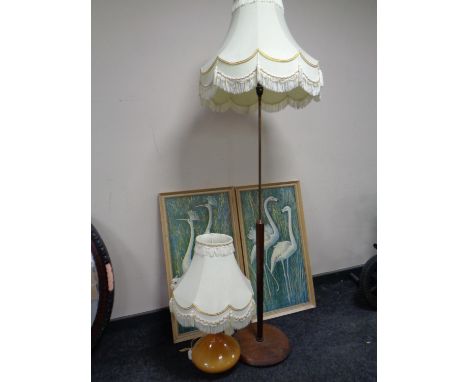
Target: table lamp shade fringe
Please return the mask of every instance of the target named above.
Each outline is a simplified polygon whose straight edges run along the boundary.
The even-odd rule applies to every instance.
[[[210,246],[205,244],[203,245],[196,243],[194,252],[199,256],[218,257],[231,256],[234,252],[234,247],[232,243],[229,243],[225,245],[214,246]]]
[[[233,329],[241,329],[249,324],[255,312],[256,306],[253,298],[245,308],[239,310],[229,306],[229,307],[222,312],[214,314],[208,314],[201,311],[196,307],[183,308],[172,298],[169,305],[171,311],[175,316],[178,322],[185,327],[195,327],[204,333],[213,334],[220,333],[225,331],[229,332]]]
[[[234,0],[234,2],[232,8],[232,12],[243,6],[255,3],[255,2],[266,3],[272,3],[280,7],[281,8],[283,8],[283,4],[282,0]]]

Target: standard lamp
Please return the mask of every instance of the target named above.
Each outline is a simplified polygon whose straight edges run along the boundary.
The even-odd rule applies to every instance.
[[[258,219],[256,223],[257,322],[238,332],[236,336],[241,345],[241,357],[244,362],[257,366],[265,366],[279,363],[287,357],[290,351],[288,338],[277,327],[263,324],[264,229],[262,218],[262,142],[261,138],[262,122],[262,109],[271,112],[279,111],[288,105],[297,108],[305,107],[312,100],[319,100],[323,79],[318,61],[303,51],[293,38],[286,24],[282,0],[234,0],[232,10],[232,19],[225,40],[217,54],[201,68],[199,87],[199,92],[202,103],[215,111],[225,111],[232,109],[238,112],[246,112],[258,110]]]

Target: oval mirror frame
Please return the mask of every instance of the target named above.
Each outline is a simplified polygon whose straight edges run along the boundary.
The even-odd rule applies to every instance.
[[[91,224],[91,251],[98,277],[98,289],[99,293],[97,311],[92,326],[91,331],[92,349],[97,344],[110,319],[112,311],[114,298],[114,276],[111,261],[106,247],[101,237],[95,227]]]

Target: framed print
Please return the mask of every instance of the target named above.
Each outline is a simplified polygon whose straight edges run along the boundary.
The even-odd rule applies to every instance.
[[[276,317],[316,307],[315,298],[303,213],[300,185],[298,181],[262,185],[263,205],[263,219],[265,226],[264,315],[265,319]],[[256,236],[255,231],[258,209],[258,185],[236,187],[236,195],[245,272],[250,281],[256,295],[256,248],[255,244]]]
[[[188,268],[192,259],[195,240],[195,236],[206,233],[223,233],[233,237],[237,261],[243,272],[243,261],[241,251],[237,213],[234,188],[224,188],[197,190],[169,193],[161,193],[159,199],[162,229],[169,300],[172,296],[172,290],[171,286],[173,279],[181,277]],[[173,315],[171,315],[173,336],[173,341],[177,343],[202,336],[196,328],[185,328],[178,323]]]

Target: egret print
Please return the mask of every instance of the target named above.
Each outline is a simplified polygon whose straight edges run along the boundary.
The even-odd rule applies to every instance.
[[[268,196],[264,201],[264,215],[266,218],[268,223],[265,225],[264,232],[264,245],[266,268],[271,272],[268,268],[268,252],[271,247],[278,241],[279,237],[279,233],[278,229],[269,212],[268,207],[269,202],[278,202],[278,199],[272,196]],[[250,261],[251,265],[256,259],[256,227],[252,226],[249,231],[248,238],[252,241],[253,245],[250,254]],[[268,276],[266,279],[264,277],[268,295],[271,297],[272,295],[271,289]],[[272,274],[272,277],[276,284],[279,289],[278,283]]]
[[[266,318],[275,317],[292,312],[308,309],[315,307],[315,299],[305,232],[299,182],[289,182],[264,185],[262,194],[263,204],[263,219],[265,227],[264,278],[264,310]],[[255,227],[258,210],[258,192],[256,186],[236,187],[236,193],[239,215],[241,235],[246,273],[256,294],[256,242]]]
[[[208,222],[205,230],[204,233],[205,234],[211,233],[211,229],[213,222],[213,208],[218,206],[217,205],[217,200],[215,197],[211,196],[207,196],[206,198],[206,202],[207,203],[196,206],[196,208],[198,208],[203,207],[207,209],[208,213]]]
[[[184,256],[182,260],[182,273],[180,276],[176,275],[171,282],[171,288],[174,289],[177,285],[183,275],[188,269],[191,263],[195,239],[195,235],[194,222],[200,220],[197,213],[191,210],[187,211],[188,218],[182,218],[176,220],[185,222],[189,225],[190,229],[190,237],[187,249]]]
[[[195,238],[194,229],[194,223],[195,221],[199,221],[199,217],[198,216],[194,211],[190,210],[187,214],[188,214],[188,218],[186,219],[178,219],[176,220],[188,222],[186,223],[189,224],[190,230],[190,237],[188,247],[182,261],[182,270],[184,274],[188,269],[190,265],[191,261],[194,243]]]
[[[280,261],[283,267],[284,277],[286,284],[289,302],[291,302],[290,284],[288,266],[288,260],[292,255],[296,253],[298,248],[297,243],[295,239],[294,234],[292,227],[291,206],[286,206],[280,211],[287,213],[289,236],[290,240],[286,241],[282,241],[278,243],[274,246],[273,252],[271,256],[271,262],[270,271],[273,276],[276,263]],[[286,267],[284,262],[286,261]]]

